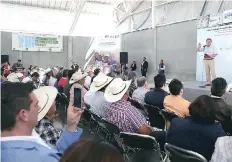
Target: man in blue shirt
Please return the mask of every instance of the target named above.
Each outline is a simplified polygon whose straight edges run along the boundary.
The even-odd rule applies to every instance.
[[[69,105],[68,112],[67,121],[67,125],[60,138],[56,144],[55,148],[46,144],[39,136],[32,136],[32,132],[34,128],[37,124],[38,118],[39,113],[47,113],[44,109],[49,109],[54,101],[57,91],[50,87],[51,89],[46,91],[38,96],[33,90],[33,83],[6,83],[1,86],[2,90],[1,99],[1,124],[1,152],[2,156],[1,158],[2,162],[43,162],[47,161],[52,162],[58,162],[62,154],[74,141],[78,140],[82,133],[82,129],[76,128],[76,127],[79,122],[82,111],[74,111],[73,107]]]

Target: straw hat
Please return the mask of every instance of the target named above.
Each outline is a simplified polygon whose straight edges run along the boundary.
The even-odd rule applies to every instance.
[[[90,91],[97,91],[104,87],[108,84],[114,79],[111,77],[106,76],[104,73],[99,73],[93,80],[93,81],[90,87]]]
[[[40,88],[33,91],[33,92],[36,96],[39,102],[38,104],[40,107],[38,118],[38,121],[40,121],[47,113],[51,107],[56,98],[56,97],[58,93],[57,89],[55,87],[49,86],[43,86],[45,87],[40,87]]]
[[[115,78],[106,89],[104,96],[106,100],[106,101],[111,102],[115,102],[121,99],[122,99],[122,98],[127,91],[131,83],[131,79],[130,81],[124,81],[120,78]]]
[[[87,73],[83,73],[79,71],[77,72],[75,72],[72,76],[69,82],[69,84],[72,84],[84,78],[88,75]]]

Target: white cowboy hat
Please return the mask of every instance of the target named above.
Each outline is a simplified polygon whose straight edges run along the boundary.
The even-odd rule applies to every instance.
[[[111,77],[106,76],[104,73],[99,73],[93,80],[93,81],[90,87],[90,91],[97,91],[104,87],[108,84],[114,79]]]
[[[58,93],[57,89],[55,87],[49,86],[43,86],[45,87],[40,87],[40,88],[33,91],[33,92],[36,96],[39,102],[38,104],[40,107],[38,118],[38,121],[40,121],[47,113],[51,107],[55,100]]]
[[[12,73],[7,76],[8,81],[13,82],[20,82],[19,79],[20,78],[24,77],[23,76],[23,74],[21,73]]]
[[[47,68],[45,71],[44,75],[46,75],[48,73],[52,71],[51,68]]]
[[[104,96],[106,100],[106,101],[111,102],[115,102],[121,99],[122,99],[122,98],[127,91],[131,83],[131,80],[127,81],[124,81],[120,78],[115,78],[106,89]]]
[[[72,84],[84,78],[88,75],[87,73],[83,73],[80,71],[76,72],[72,75],[72,76],[69,82],[69,84]]]

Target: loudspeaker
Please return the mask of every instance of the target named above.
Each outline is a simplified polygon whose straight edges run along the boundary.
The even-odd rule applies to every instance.
[[[128,52],[120,52],[120,63],[123,64],[128,64]]]
[[[9,63],[9,55],[1,55],[1,64],[5,63],[7,60]]]

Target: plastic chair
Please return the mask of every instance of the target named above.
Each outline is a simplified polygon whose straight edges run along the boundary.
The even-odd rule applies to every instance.
[[[149,120],[151,126],[154,127],[161,129],[163,129],[164,131],[165,127],[165,121],[163,117],[160,112],[160,109],[158,107],[151,105],[145,104],[145,107],[147,111]]]
[[[162,109],[160,112],[164,119],[166,124],[166,129],[168,129],[171,121],[173,120],[171,119],[178,118],[180,117],[174,113],[170,112],[166,111],[168,110]]]
[[[205,157],[204,157],[198,153],[175,146],[168,143],[166,143],[164,147],[167,155],[165,158],[165,162],[168,161],[168,157],[170,161],[171,162],[208,162]]]

